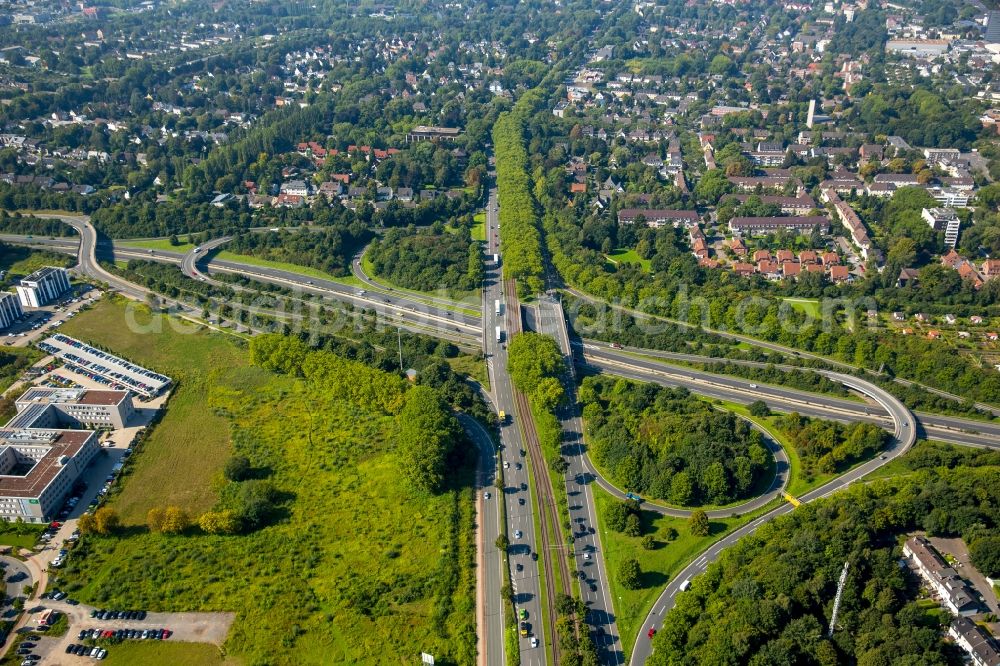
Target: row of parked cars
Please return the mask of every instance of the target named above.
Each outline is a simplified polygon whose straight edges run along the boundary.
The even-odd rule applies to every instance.
[[[128,611],[95,609],[90,612],[90,618],[101,620],[146,620],[147,612],[143,610],[135,611]]]
[[[147,629],[104,629],[97,628],[93,629],[86,629],[79,631],[78,640],[84,640],[88,638],[95,640],[100,639],[116,639],[120,640],[133,639],[145,640],[143,639],[164,640],[168,638],[172,635],[172,630],[159,628]]]
[[[108,653],[106,649],[97,647],[92,647],[81,644],[69,644],[66,648],[65,653],[80,656],[88,656],[98,660],[102,660],[106,658]]]

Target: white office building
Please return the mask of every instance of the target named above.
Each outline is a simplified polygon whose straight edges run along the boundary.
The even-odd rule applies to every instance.
[[[18,298],[13,292],[0,292],[0,329],[4,329],[9,327],[19,318],[24,315]]]
[[[22,279],[16,289],[22,307],[40,307],[52,301],[70,289],[70,283],[66,269],[55,267],[44,267]]]

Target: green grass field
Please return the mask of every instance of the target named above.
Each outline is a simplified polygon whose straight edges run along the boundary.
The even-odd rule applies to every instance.
[[[239,262],[250,265],[282,270],[304,276],[332,281],[356,287],[363,288],[364,284],[352,275],[338,277],[320,270],[291,263],[266,260],[249,255],[245,255],[223,250],[213,256],[218,259]]]
[[[126,239],[117,242],[124,246],[137,248],[158,250],[179,253],[186,253],[196,246],[192,243],[186,242],[186,236],[181,236],[177,239],[180,241],[178,245],[172,245],[167,238],[132,240]]]
[[[614,250],[609,254],[605,255],[610,262],[616,265],[624,263],[628,263],[641,265],[642,269],[647,273],[651,271],[651,260],[643,259],[638,255],[634,249],[619,248]]]
[[[646,640],[640,635],[641,625],[656,599],[670,580],[701,552],[725,534],[752,519],[752,515],[711,521],[712,532],[706,537],[692,537],[687,527],[687,519],[664,516],[650,511],[642,511],[643,535],[652,534],[657,543],[655,550],[647,550],[641,547],[642,537],[631,537],[608,529],[605,519],[610,504],[618,500],[594,485],[593,489],[604,556],[611,588],[616,619],[626,655],[630,654],[637,639]],[[618,583],[617,573],[620,563],[627,558],[636,558],[639,562],[642,573],[640,590],[627,590]],[[670,542],[664,536],[671,529],[675,530],[678,536]]]
[[[487,240],[486,221],[486,216],[485,212],[481,212],[474,215],[474,221],[475,223],[471,229],[471,236],[473,240],[485,242]]]
[[[68,267],[74,264],[73,258],[68,255],[31,249],[17,246],[5,245],[3,251],[0,255],[0,271],[5,271],[6,275],[0,283],[0,287],[12,287],[23,277],[45,266],[57,266]]]
[[[790,304],[793,310],[803,313],[817,319],[820,317],[821,313],[819,299],[793,298],[784,298],[783,301]]]
[[[134,319],[137,324],[148,327],[151,332],[138,332],[128,325],[126,307],[122,301],[103,299],[94,307],[64,324],[60,332],[95,343],[139,364],[170,376],[177,384],[167,406],[167,416],[149,435],[115,506],[127,524],[142,524],[150,507],[174,504],[196,513],[210,508],[218,498],[212,479],[231,453],[228,419],[210,409],[215,397],[233,387],[252,387],[266,380],[263,373],[249,367],[243,350],[234,345],[231,338],[159,315],[151,315],[145,306],[131,306],[136,312]],[[172,470],[176,476],[171,483],[163,483],[164,469]]]
[[[460,488],[431,497],[417,492],[400,480],[395,444],[399,425],[394,418],[327,396],[321,387],[247,366],[246,352],[227,336],[204,332],[186,335],[170,331],[142,334],[127,330],[121,303],[108,303],[76,318],[68,334],[96,341],[124,356],[173,376],[180,383],[161,422],[138,453],[135,473],[124,478],[125,490],[111,502],[133,526],[114,537],[85,538],[60,574],[59,586],[87,604],[181,611],[235,611],[238,616],[224,649],[246,663],[289,664],[363,663],[377,654],[381,663],[408,663],[421,649],[448,663],[471,663],[474,659],[475,633],[471,469],[455,470]],[[196,513],[211,507],[224,483],[220,468],[234,450],[249,456],[255,468],[286,495],[285,513],[264,529],[243,536],[209,536],[193,530],[182,536],[153,535],[140,526],[147,508],[171,502]],[[173,663],[223,663],[208,651],[187,659],[181,654]],[[158,663],[124,659],[116,663]]]
[[[5,523],[0,526],[0,545],[12,546],[15,548],[32,548],[37,542],[45,528],[44,525],[23,524],[18,526],[13,523]]]
[[[110,666],[131,666],[137,664],[148,666],[234,666],[240,663],[236,660],[224,657],[216,646],[202,643],[187,643],[168,641],[125,641],[108,649],[108,656],[104,663]]]

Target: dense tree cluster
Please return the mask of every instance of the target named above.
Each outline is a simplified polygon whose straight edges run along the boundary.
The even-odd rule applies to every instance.
[[[579,396],[589,437],[590,455],[608,473],[611,480],[621,487],[680,505],[725,504],[747,496],[771,471],[771,456],[762,442],[760,433],[732,413],[716,410],[684,389],[672,389],[603,377],[587,377],[581,386]]]
[[[845,425],[837,422],[808,418],[793,412],[780,418],[779,427],[793,443],[802,461],[805,474],[812,475],[818,473],[827,474],[843,470],[852,464],[869,457],[882,450],[891,440],[890,435],[875,424],[861,422]]]
[[[53,236],[58,237],[75,236],[76,232],[74,228],[63,222],[51,219],[42,219],[31,216],[16,214],[10,215],[4,210],[0,209],[0,228],[4,233],[43,236]],[[4,246],[0,245],[0,254],[4,251]]]
[[[336,276],[349,275],[351,260],[356,250],[371,238],[371,233],[358,222],[349,225],[320,227],[295,231],[282,230],[237,234],[226,248],[231,251],[268,260],[290,263],[317,269]]]
[[[416,386],[407,391],[404,404],[398,418],[400,426],[399,443],[400,464],[403,475],[417,488],[425,492],[438,493],[446,486],[449,465],[457,444],[462,439],[461,430],[458,423],[437,391],[427,386]]]
[[[493,133],[496,154],[498,195],[500,205],[501,245],[504,275],[518,280],[527,293],[537,293],[543,289],[543,265],[542,242],[535,202],[533,197],[528,170],[528,158],[524,140],[524,120],[512,111],[500,117],[494,126]]]
[[[1000,516],[1000,471],[993,467],[922,471],[906,477],[855,486],[827,500],[808,504],[767,524],[723,552],[720,558],[680,596],[653,640],[654,651],[649,661],[653,666],[688,663],[759,665],[780,663],[829,664],[855,663],[868,665],[901,663],[960,664],[958,653],[943,638],[942,624],[951,617],[916,603],[918,580],[899,565],[900,541],[909,530],[922,529],[939,536],[961,536],[971,545],[996,537]],[[843,562],[851,562],[840,606],[837,629],[831,640],[826,632]]]
[[[481,265],[480,243],[471,241],[467,233],[448,233],[433,229],[421,231],[412,228],[388,230],[383,237],[373,243],[366,256],[371,262],[376,275],[383,277],[400,286],[425,291],[434,291],[442,288],[468,291],[478,287],[477,275],[470,273],[470,245],[474,245],[476,265]]]

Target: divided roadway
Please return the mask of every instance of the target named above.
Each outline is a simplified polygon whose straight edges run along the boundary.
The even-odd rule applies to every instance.
[[[514,389],[507,368],[506,333],[509,329],[500,264],[492,261],[492,255],[499,253],[497,193],[495,189],[490,191],[487,209],[487,260],[482,293],[482,339],[489,373],[492,398],[496,409],[505,413],[506,419],[500,425],[503,488],[499,500],[506,503],[509,571],[516,608],[526,610],[533,635],[538,639],[538,647],[533,647],[530,637],[518,638],[523,666],[543,666],[546,662],[544,646],[547,632],[541,621],[541,606],[538,546],[532,509],[533,501],[529,471],[522,441],[521,426],[513,416],[515,411]],[[488,633],[502,632],[504,627],[502,617],[499,622],[489,623]],[[498,340],[495,332],[498,326],[504,339]],[[498,315],[495,305],[498,301],[502,304]],[[518,530],[522,535],[519,539],[514,536]]]

